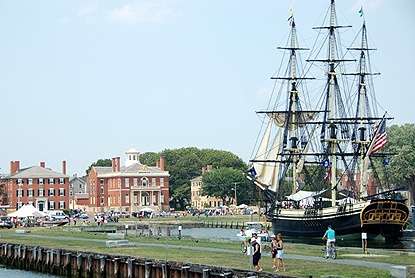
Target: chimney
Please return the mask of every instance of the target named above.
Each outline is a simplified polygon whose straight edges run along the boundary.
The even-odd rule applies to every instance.
[[[14,161],[10,161],[10,174],[11,176],[15,174],[16,170],[15,169],[15,162]]]
[[[112,172],[115,172],[115,158],[112,158]]]
[[[120,157],[116,157],[116,171],[119,172],[120,172]]]
[[[207,171],[209,171],[213,169],[212,165],[207,165]]]
[[[14,162],[15,166],[15,172],[17,172],[20,168],[20,161],[16,161]]]
[[[160,160],[159,164],[161,164],[159,166],[161,171],[164,171],[164,156],[160,156]]]
[[[45,168],[45,162],[40,162],[40,166],[43,168]]]
[[[156,163],[156,167],[160,168],[160,160],[157,160]]]
[[[66,161],[64,161],[66,160],[62,161],[62,172],[65,176],[66,174]]]
[[[202,174],[203,176],[206,172],[206,168],[204,167],[202,167]]]

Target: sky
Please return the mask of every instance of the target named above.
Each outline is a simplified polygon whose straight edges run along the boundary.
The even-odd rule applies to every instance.
[[[61,160],[67,160],[67,173],[82,175],[90,164],[98,159],[120,156],[124,162],[124,154],[132,145],[141,152],[158,152],[168,148],[195,147],[228,150],[243,158],[246,163],[250,159],[261,124],[260,118],[254,112],[266,108],[274,82],[269,79],[279,67],[283,53],[275,47],[285,45],[289,28],[290,4],[289,0],[99,0],[42,0],[36,1],[0,0],[0,88],[1,100],[0,173],[10,173],[10,161],[19,160],[21,167],[37,166],[41,160],[54,170],[61,171]],[[415,53],[415,0],[342,0],[337,3],[339,23],[354,25],[345,35],[348,39],[356,35],[362,22],[358,12],[363,5],[371,46],[378,49],[372,56],[373,66],[382,74],[374,80],[378,102],[395,118],[391,124],[413,123],[415,116],[413,106],[415,99],[411,83],[414,77]],[[302,46],[311,47],[316,34],[311,27],[321,25],[323,13],[329,5],[329,0],[291,0]]]

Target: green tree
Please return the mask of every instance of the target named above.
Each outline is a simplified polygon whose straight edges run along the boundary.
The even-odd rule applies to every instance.
[[[160,154],[153,152],[148,152],[144,153],[141,153],[139,157],[140,163],[145,165],[152,166],[156,165],[157,160],[159,160],[160,156]]]
[[[217,197],[224,199],[227,199],[227,204],[229,205],[230,198],[235,198],[235,186],[236,188],[237,196],[237,200],[239,204],[252,200],[253,186],[249,185],[243,171],[239,169],[235,169],[222,167],[223,168],[214,169],[205,173],[202,178],[202,194],[210,196]]]
[[[202,174],[201,169],[207,165],[213,165],[213,167],[229,167],[246,171],[247,167],[243,160],[236,155],[228,151],[209,149],[199,149],[195,147],[186,147],[188,148],[172,149],[166,149],[161,152],[156,154],[152,153],[147,155],[147,153],[140,155],[140,160],[143,164],[146,158],[149,165],[154,165],[159,156],[165,156],[165,170],[169,171],[170,175],[169,182],[170,202],[170,206],[179,209],[184,209],[190,202],[191,193],[190,186],[190,180]]]
[[[410,205],[414,205],[415,189],[415,124],[405,124],[401,126],[394,125],[387,128],[387,145],[381,150],[383,152],[396,154],[391,157],[390,165],[382,166],[378,167],[380,179],[383,184],[399,186],[407,184],[411,201]]]
[[[86,171],[86,175],[90,175],[89,174],[93,166],[100,166],[105,167],[103,166],[110,167],[112,166],[112,162],[111,159],[98,159],[98,160],[90,165]]]

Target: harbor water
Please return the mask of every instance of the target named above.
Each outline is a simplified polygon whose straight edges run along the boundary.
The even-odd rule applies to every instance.
[[[60,276],[51,275],[35,272],[8,268],[3,265],[0,264],[0,277],[9,278],[56,278]]]

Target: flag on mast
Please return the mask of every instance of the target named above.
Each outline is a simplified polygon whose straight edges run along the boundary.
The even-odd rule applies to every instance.
[[[360,17],[364,16],[363,15],[363,9],[361,5],[361,9],[359,11]]]
[[[288,19],[287,21],[288,21],[290,26],[292,26],[293,18],[294,20],[293,16],[294,12],[293,14],[293,9],[291,4],[291,0],[290,2],[290,11],[291,15]]]
[[[386,120],[383,120],[377,128],[378,132],[374,133],[377,135],[375,135],[374,144],[370,154],[372,154],[378,151],[386,145],[387,141],[386,124]]]

